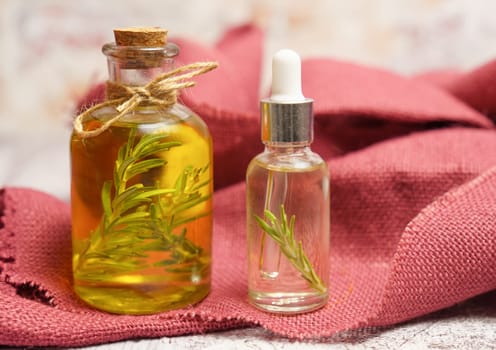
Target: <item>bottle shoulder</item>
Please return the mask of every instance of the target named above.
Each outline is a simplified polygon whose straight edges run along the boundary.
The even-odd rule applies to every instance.
[[[139,129],[139,132],[144,134],[162,131],[170,131],[177,127],[183,126],[187,126],[193,129],[203,137],[210,138],[210,133],[206,124],[200,116],[187,107],[179,103],[177,103],[172,106],[165,109],[158,106],[149,106],[141,107],[124,115],[112,125],[116,127],[130,128],[135,127]],[[94,111],[90,117],[85,120],[83,124],[85,129],[95,129],[102,124],[116,116],[119,112],[113,107],[104,107]]]
[[[253,158],[249,165],[249,168],[260,167],[276,171],[286,171],[301,172],[312,171],[320,168],[323,172],[328,172],[327,164],[320,155],[307,148],[307,149],[294,152],[272,152],[266,150]]]

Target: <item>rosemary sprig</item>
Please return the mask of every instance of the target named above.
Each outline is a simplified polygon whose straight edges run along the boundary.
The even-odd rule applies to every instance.
[[[303,249],[301,241],[297,242],[294,236],[295,215],[292,215],[288,224],[288,218],[283,205],[280,206],[280,216],[278,219],[269,209],[264,211],[265,220],[255,214],[255,218],[260,228],[270,236],[279,246],[282,252],[288,259],[293,266],[300,272],[302,276],[313,288],[322,293],[326,291],[327,289],[325,285],[314,269]]]
[[[201,255],[202,249],[186,238],[186,228],[181,229],[179,234],[174,232],[179,227],[202,216],[206,216],[210,212],[204,212],[194,215],[188,214],[187,210],[209,199],[211,194],[203,195],[200,191],[210,183],[210,179],[201,180],[201,176],[207,171],[208,165],[199,169],[187,166],[178,178],[174,188],[161,188],[157,182],[154,186],[146,185],[135,180],[137,176],[166,164],[167,162],[156,154],[182,145],[178,141],[164,141],[164,136],[159,134],[142,135],[137,142],[135,141],[136,129],[131,129],[127,143],[120,147],[115,164],[113,178],[103,184],[101,195],[103,214],[99,224],[85,244],[75,264],[75,272],[87,279],[101,280],[116,274],[127,273],[146,267],[144,260],[151,251],[169,252],[170,258],[153,264],[156,266],[164,266],[169,272],[181,272],[171,265],[189,263],[196,263],[198,271],[206,267],[206,261]]]

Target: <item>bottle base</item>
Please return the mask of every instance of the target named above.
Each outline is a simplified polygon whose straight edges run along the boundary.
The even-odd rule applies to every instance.
[[[328,300],[328,294],[303,292],[301,293],[290,293],[286,292],[282,293],[275,293],[259,292],[249,291],[249,297],[250,303],[257,308],[263,311],[282,314],[299,314],[317,310],[325,306]]]
[[[205,298],[209,293],[210,289],[208,285],[196,286],[192,288],[176,289],[173,292],[162,289],[151,290],[138,286],[131,287],[127,286],[98,286],[100,287],[76,285],[73,287],[80,299],[94,308],[111,313],[120,314],[143,315],[152,314],[182,308],[196,304]]]

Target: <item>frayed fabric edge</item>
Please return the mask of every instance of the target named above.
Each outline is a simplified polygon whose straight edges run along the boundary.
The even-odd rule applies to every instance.
[[[40,285],[32,281],[15,281],[15,265],[16,261],[15,250],[15,233],[9,228],[10,224],[9,219],[15,214],[15,210],[13,206],[9,204],[9,200],[8,189],[2,188],[0,191],[0,283],[4,283],[14,288],[18,296],[41,303],[48,306],[55,306],[53,296],[50,296],[47,290]]]

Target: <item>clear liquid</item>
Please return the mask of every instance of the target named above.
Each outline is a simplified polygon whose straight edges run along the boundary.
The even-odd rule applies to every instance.
[[[328,297],[328,291],[317,290],[309,283],[281,251],[278,244],[262,230],[256,221],[255,216],[264,217],[265,208],[279,216],[279,207],[283,205],[288,217],[295,215],[294,235],[296,241],[301,241],[303,249],[315,271],[326,287],[328,286],[329,264],[329,229],[330,225],[329,202],[329,177],[326,163],[318,156],[306,148],[302,152],[286,152],[280,153],[266,152],[258,156],[250,163],[247,173],[247,223],[248,245],[248,285],[250,302],[256,307],[267,311],[279,313],[300,313],[318,309],[326,304]]]
[[[100,135],[83,139],[74,133],[71,140],[71,157],[72,175],[71,198],[72,210],[73,272],[75,292],[86,302],[99,309],[115,313],[138,314],[148,314],[177,308],[193,304],[204,298],[210,290],[210,277],[211,255],[213,171],[211,139],[205,126],[196,116],[187,114],[186,109],[175,109],[166,116],[160,111],[149,109],[116,123]],[[164,165],[131,178],[128,185],[140,183],[146,186],[152,185],[161,188],[174,188],[178,179],[187,167],[195,169],[208,166],[207,170],[191,181],[208,183],[197,192],[202,196],[209,197],[177,215],[174,220],[194,219],[175,227],[170,234],[177,238],[183,234],[189,245],[194,248],[184,260],[176,256],[184,246],[177,244],[178,249],[147,248],[136,254],[138,245],[153,244],[158,239],[150,237],[150,230],[126,232],[106,232],[100,235],[96,233],[103,216],[101,193],[104,181],[113,180],[115,163],[119,148],[129,141],[129,134],[133,127],[137,129],[134,143],[147,134],[162,134],[165,141],[179,141],[180,145],[153,156],[166,160]],[[84,125],[86,129],[97,128],[108,116],[104,114]],[[175,262],[163,265],[164,260]],[[152,234],[164,234],[159,230]],[[134,240],[137,245],[129,244]]]

